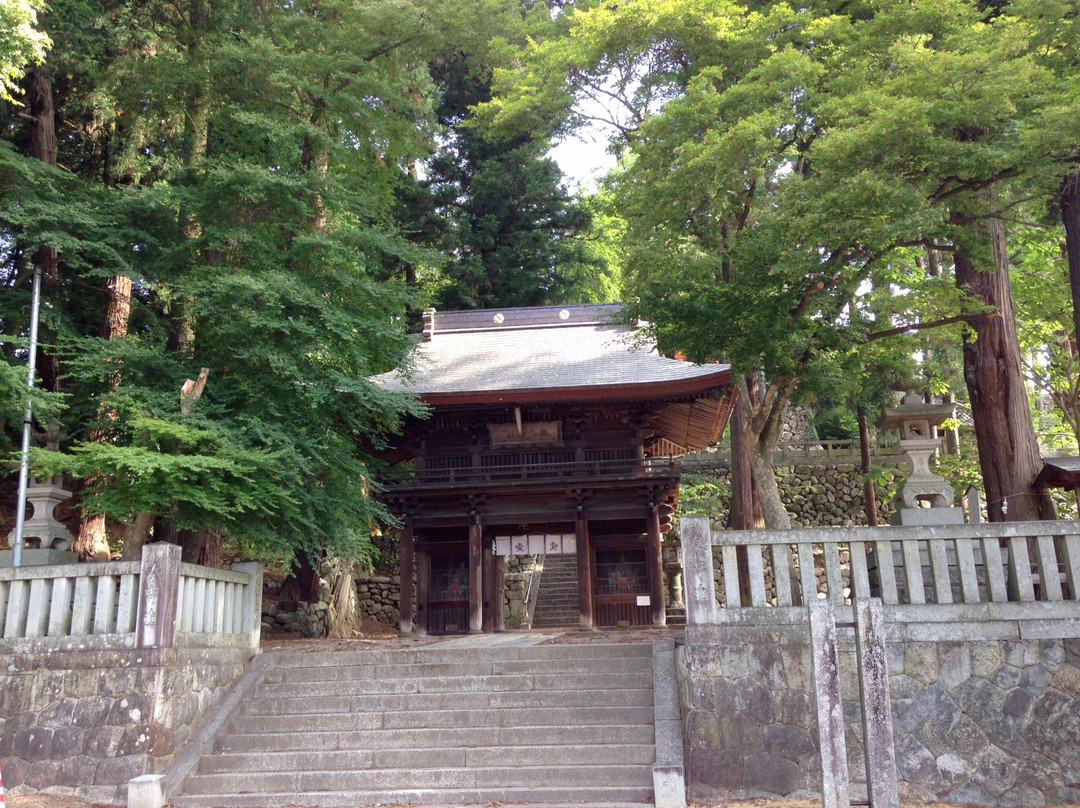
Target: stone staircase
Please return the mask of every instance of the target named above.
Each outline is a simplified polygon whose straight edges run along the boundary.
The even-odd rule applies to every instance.
[[[467,637],[409,649],[295,653],[275,652],[261,676],[169,801],[175,808],[208,808],[212,806],[356,806],[399,803],[459,806],[484,803],[597,804],[621,806],[651,802],[653,794],[654,710],[652,643],[642,642],[492,646]]]
[[[532,624],[533,629],[578,627],[580,623],[579,610],[579,592],[576,555],[558,554],[545,556],[543,571],[540,577],[538,594]]]

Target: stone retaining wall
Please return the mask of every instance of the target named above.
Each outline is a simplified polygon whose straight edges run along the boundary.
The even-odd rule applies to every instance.
[[[790,515],[793,527],[846,527],[867,524],[862,478],[862,474],[854,464],[838,463],[830,465],[806,464],[776,468],[777,480],[784,506]],[[895,509],[893,503],[883,503],[885,497],[892,493],[894,486],[877,483],[875,489],[880,523],[885,525]],[[718,526],[727,526],[730,503],[725,503],[719,508],[710,507],[709,513]],[[727,483],[731,472],[725,468],[694,472]],[[681,509],[685,514],[688,506],[684,504]]]
[[[143,774],[161,772],[174,753],[179,750],[244,669],[253,652],[249,649],[208,649],[100,650],[16,655],[7,660],[0,674],[0,757],[3,761],[4,786],[13,791],[45,789],[108,802],[125,802],[127,780]]]
[[[377,575],[356,579],[358,611],[362,619],[373,619],[379,622],[396,627],[399,623],[400,615],[400,579]]]
[[[887,645],[898,775],[901,799],[1014,806],[1080,801],[1080,640],[987,640],[955,642],[891,642]],[[803,796],[820,791],[820,769],[809,643],[803,627],[709,627],[688,629],[688,642],[677,653],[690,800],[708,802],[759,794]],[[866,784],[852,632],[841,630],[841,676],[849,765],[853,782]]]

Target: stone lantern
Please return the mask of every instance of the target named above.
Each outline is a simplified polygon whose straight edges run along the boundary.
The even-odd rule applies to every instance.
[[[26,499],[32,510],[23,527],[24,549],[22,555],[22,565],[31,566],[78,562],[78,556],[68,550],[75,539],[68,529],[55,515],[56,507],[71,497],[72,493],[64,489],[61,475],[43,479],[33,478],[26,490]],[[59,438],[59,427],[52,423],[45,432],[37,436],[47,450],[56,450]],[[13,551],[0,551],[0,566],[11,566],[13,559]],[[13,545],[16,531],[12,530],[8,535],[9,545]]]
[[[895,524],[910,525],[959,524],[964,522],[962,509],[954,506],[954,489],[940,476],[929,469],[929,459],[941,447],[942,441],[935,429],[946,420],[955,417],[956,404],[926,404],[916,393],[908,393],[899,407],[887,407],[877,425],[882,428],[894,428],[900,431],[899,446],[910,462],[913,469],[900,490],[904,506],[899,509],[891,521]]]

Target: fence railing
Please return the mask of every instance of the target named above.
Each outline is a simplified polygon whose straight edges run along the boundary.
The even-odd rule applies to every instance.
[[[862,458],[859,439],[840,440],[813,440],[781,442],[773,453],[773,464],[779,466],[821,463],[859,463]],[[698,468],[710,468],[719,465],[728,466],[731,460],[731,449],[729,444],[721,444],[711,449],[687,454],[682,457],[680,465],[683,470],[692,471]],[[879,462],[898,463],[904,458],[897,446],[872,446],[871,457]]]
[[[913,527],[814,529],[782,531],[711,531],[706,516],[688,516],[681,519],[688,623],[694,625],[725,623],[796,623],[805,620],[803,605],[811,598],[827,598],[838,604],[851,603],[854,598],[881,597],[889,620],[915,627],[906,636],[933,639],[966,625],[966,631],[1001,637],[1047,637],[1080,636],[1080,521],[1055,521]]]
[[[678,459],[669,457],[645,458],[600,458],[579,460],[519,463],[513,462],[472,465],[466,462],[471,458],[448,458],[428,459],[425,467],[418,469],[414,467],[395,468],[382,473],[379,481],[389,487],[406,487],[502,484],[523,480],[532,482],[550,480],[561,481],[636,478],[658,475],[671,475],[678,471]],[[496,458],[481,458],[490,461]]]
[[[114,648],[163,648],[175,646],[225,646],[258,647],[261,621],[262,565],[255,563],[236,564],[231,571],[180,563],[180,546],[165,544],[145,545],[141,561],[33,566],[0,569],[0,649],[8,651],[95,650]]]

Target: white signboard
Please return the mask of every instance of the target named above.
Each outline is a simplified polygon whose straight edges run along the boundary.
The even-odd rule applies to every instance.
[[[651,606],[651,595],[638,595],[636,599],[636,606]]]
[[[527,535],[495,537],[495,554],[500,556],[519,555],[535,555],[576,554],[576,534],[529,534]]]

